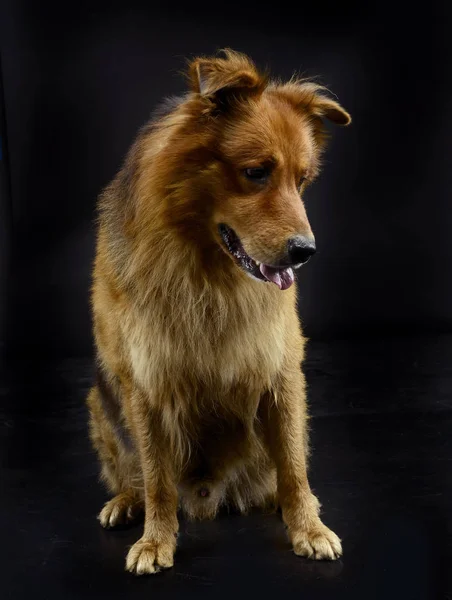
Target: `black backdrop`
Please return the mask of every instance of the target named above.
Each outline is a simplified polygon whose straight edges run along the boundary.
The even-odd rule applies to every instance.
[[[93,217],[97,193],[113,176],[137,130],[161,98],[185,89],[179,73],[187,56],[212,52],[225,45],[249,53],[260,65],[269,66],[277,76],[288,77],[296,70],[318,75],[354,116],[351,128],[334,130],[321,180],[308,192],[308,210],[320,250],[300,276],[302,317],[307,333],[314,338],[374,333],[447,331],[452,328],[451,231],[452,213],[450,205],[451,155],[447,142],[452,138],[452,85],[450,26],[445,3],[435,0],[422,4],[389,2],[305,3],[183,2],[63,2],[4,0],[0,6],[0,46],[6,128],[3,132],[2,175],[9,167],[9,183],[3,176],[0,197],[0,244],[1,342],[11,352],[86,356],[92,351],[88,299],[94,243]]]

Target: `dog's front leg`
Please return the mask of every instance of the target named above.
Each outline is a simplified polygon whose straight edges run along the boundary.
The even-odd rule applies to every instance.
[[[135,389],[131,395],[130,411],[136,443],[138,448],[143,475],[145,506],[145,515],[144,532],[142,538],[133,545],[128,554],[126,562],[126,569],[138,575],[156,573],[162,568],[167,568],[173,566],[173,559],[176,546],[176,537],[178,529],[177,512],[177,506],[178,500],[174,466],[170,449],[166,442],[159,411],[154,411],[146,395]]]
[[[320,505],[316,497],[311,492],[307,475],[306,457],[308,444],[307,435],[307,421],[305,397],[305,381],[297,363],[286,367],[280,376],[273,394],[267,397],[268,406],[264,413],[271,454],[276,464],[277,470],[278,497],[284,519],[296,554],[314,559],[336,559],[342,554],[341,543],[336,534],[326,527],[319,518]]]

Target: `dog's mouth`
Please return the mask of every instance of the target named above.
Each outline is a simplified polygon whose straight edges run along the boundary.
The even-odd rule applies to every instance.
[[[257,261],[247,254],[238,236],[231,228],[224,224],[220,224],[218,228],[225,247],[236,263],[250,276],[260,281],[271,282],[278,286],[282,290],[288,289],[294,282],[294,271],[292,267],[274,267]]]

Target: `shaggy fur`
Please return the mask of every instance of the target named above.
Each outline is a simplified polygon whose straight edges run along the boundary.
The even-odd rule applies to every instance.
[[[294,80],[285,84],[268,81],[246,56],[227,50],[222,57],[193,59],[188,68],[190,91],[184,98],[171,100],[138,136],[117,176],[101,195],[97,248],[92,297],[98,378],[88,397],[91,437],[102,464],[102,477],[113,496],[98,516],[104,528],[131,521],[144,511],[144,536],[130,549],[125,568],[138,574],[151,573],[172,565],[178,527],[178,505],[192,518],[213,518],[222,504],[242,510],[279,504],[296,554],[308,557],[334,559],[341,554],[340,539],[319,520],[319,503],[310,490],[306,472],[307,439],[304,377],[300,369],[304,344],[297,315],[295,284],[284,292],[271,282],[257,281],[243,271],[225,247],[217,225],[225,223],[237,233],[247,254],[262,263],[276,265],[290,235],[313,237],[300,194],[317,173],[324,139],[323,118],[345,125],[351,117],[316,84]],[[245,170],[269,164],[270,180],[262,185],[244,176]]]

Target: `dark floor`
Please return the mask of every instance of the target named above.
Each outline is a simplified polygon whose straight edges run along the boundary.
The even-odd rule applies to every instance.
[[[107,497],[97,481],[97,463],[87,440],[84,398],[91,381],[91,361],[75,360],[39,364],[26,362],[4,365],[0,385],[0,527],[3,541],[0,559],[2,598],[94,599],[107,598],[197,598],[206,593],[222,598],[268,597],[290,593],[308,599],[406,600],[452,598],[451,558],[452,442],[452,337],[430,339],[395,339],[311,344],[306,369],[309,378],[312,426],[311,484],[322,500],[324,521],[343,538],[344,558],[336,562],[313,562],[296,557],[291,551],[278,515],[253,514],[248,517],[224,515],[214,522],[182,523],[175,568],[153,577],[137,578],[122,571],[127,548],[140,536],[140,527],[114,532],[103,531],[94,517]]]

